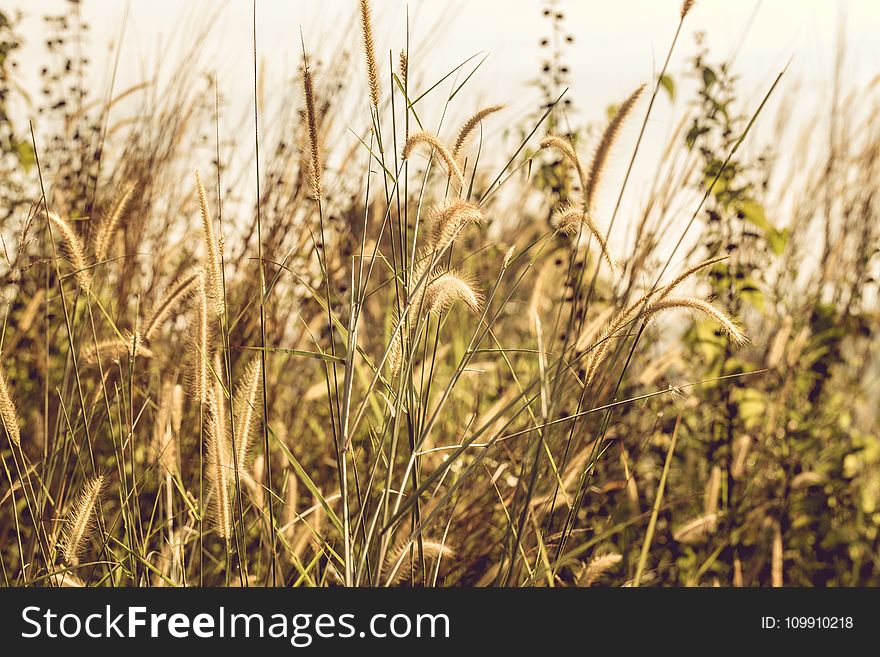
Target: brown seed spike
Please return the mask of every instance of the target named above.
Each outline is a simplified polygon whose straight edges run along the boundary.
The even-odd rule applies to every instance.
[[[10,441],[16,447],[20,447],[20,426],[17,411],[8,384],[5,373],[0,365],[0,419]]]
[[[497,104],[482,108],[469,118],[463,125],[460,130],[452,150],[452,156],[457,161],[461,153],[463,147],[474,130],[485,118],[504,109],[505,105],[501,104]]]
[[[380,102],[380,96],[379,79],[375,51],[375,46],[372,29],[371,14],[371,10],[369,0],[361,0],[360,5],[361,20],[366,63],[371,102],[374,108],[377,108]]]
[[[322,168],[320,156],[319,141],[317,125],[317,117],[314,99],[313,81],[310,69],[306,63],[303,70],[303,85],[306,108],[306,114],[309,142],[310,159],[309,164],[309,181],[314,199],[319,202],[322,198],[322,185],[321,180]]]

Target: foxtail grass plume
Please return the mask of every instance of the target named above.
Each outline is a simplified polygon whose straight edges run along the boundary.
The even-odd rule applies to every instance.
[[[654,302],[645,310],[646,318],[667,309],[687,309],[697,311],[709,316],[718,323],[734,344],[741,345],[747,342],[747,338],[742,331],[725,312],[716,306],[702,299],[691,297],[670,297]]]
[[[571,164],[575,167],[582,189],[586,189],[588,182],[586,172],[578,155],[569,139],[554,135],[548,135],[541,140],[540,145],[540,149],[553,149],[557,150],[570,160]]]
[[[426,286],[424,297],[424,306],[429,314],[438,315],[446,311],[456,302],[464,302],[473,313],[479,313],[482,302],[482,296],[475,288],[468,277],[455,270],[449,270],[440,274]]]
[[[59,231],[65,246],[65,251],[74,270],[74,277],[80,287],[84,292],[89,292],[91,287],[91,276],[89,266],[86,259],[85,252],[82,242],[71,224],[55,213],[49,212],[48,219]]]
[[[208,364],[210,357],[211,326],[208,320],[209,310],[206,288],[206,275],[201,271],[197,278],[195,299],[196,311],[196,329],[193,334],[190,381],[190,392],[193,398],[205,405],[208,401],[208,396],[210,389],[209,369]]]
[[[218,535],[228,540],[232,537],[232,510],[230,452],[227,427],[223,422],[223,402],[214,391],[210,391],[209,412],[206,423],[206,442],[207,462],[206,473],[213,489],[212,515]]]
[[[684,19],[686,15],[690,12],[693,7],[695,3],[695,0],[684,0],[682,4],[680,13],[681,19]]]
[[[386,559],[386,567],[389,571],[387,585],[399,584],[407,579],[415,563],[412,558],[414,552],[418,552],[418,547],[410,541],[390,552]],[[421,544],[422,551],[426,559],[438,560],[444,557],[453,558],[456,552],[450,547],[440,542],[427,540],[423,540]]]
[[[322,167],[320,155],[317,121],[312,75],[307,63],[304,63],[303,74],[303,89],[306,108],[309,148],[309,181],[314,199],[319,202],[322,198]]]
[[[603,555],[594,557],[585,568],[578,581],[578,585],[584,587],[590,587],[606,573],[623,560],[621,555],[617,553],[610,553]]]
[[[411,135],[406,141],[402,153],[402,159],[407,160],[418,145],[422,144],[426,144],[432,148],[439,156],[443,161],[450,175],[455,178],[460,188],[464,188],[465,184],[464,175],[446,145],[435,135],[426,131],[419,131]]]
[[[249,456],[253,438],[260,424],[260,411],[262,407],[258,399],[261,388],[261,363],[259,357],[254,357],[248,365],[234,396],[234,410],[236,418],[235,431],[237,458],[237,465],[240,470],[244,470]]]
[[[458,199],[449,201],[433,210],[432,240],[431,245],[434,250],[441,250],[446,247],[449,242],[455,239],[466,224],[470,223],[479,225],[483,223],[483,215],[478,206],[465,200]]]
[[[17,412],[3,367],[0,364],[0,419],[2,423],[11,444],[16,447],[20,447],[20,426]]]
[[[407,86],[408,64],[408,58],[405,50],[401,50],[399,54],[399,73],[401,85],[405,90]]]
[[[197,272],[178,280],[167,292],[145,325],[143,333],[143,341],[149,341],[157,331],[169,317],[175,308],[179,306],[196,287],[201,272]]]
[[[586,184],[584,188],[584,201],[588,212],[594,211],[597,193],[608,157],[623,124],[646,87],[642,84],[622,103],[609,123],[604,132],[592,159]]]
[[[380,95],[379,78],[375,50],[375,46],[372,29],[371,14],[371,9],[369,0],[361,0],[360,5],[361,22],[366,63],[367,73],[371,103],[374,108],[378,108],[380,101]]]
[[[224,303],[221,255],[220,247],[209,211],[207,197],[199,172],[195,171],[195,176],[197,192],[200,206],[203,239],[206,247],[206,262],[205,266],[206,278],[206,294],[216,315],[222,315],[224,311]]]
[[[485,107],[479,110],[466,121],[461,128],[452,150],[452,156],[457,162],[463,147],[474,130],[484,119],[492,114],[500,111],[505,108],[505,104],[497,104]]]
[[[104,481],[104,476],[100,475],[87,482],[71,507],[63,530],[62,545],[62,553],[67,562],[74,566],[79,564],[79,556],[84,549],[86,541],[89,537],[95,525],[96,513],[96,508],[100,498]]]
[[[117,229],[121,218],[126,210],[135,188],[133,183],[129,182],[124,185],[114,200],[109,211],[103,218],[99,225],[93,242],[95,258],[99,262],[105,260],[109,251],[111,241]]]
[[[616,258],[612,256],[609,250],[605,234],[593,217],[591,213],[585,212],[583,208],[567,204],[563,204],[555,210],[551,218],[551,226],[564,235],[575,235],[581,233],[582,227],[595,237],[600,247],[603,256],[613,272],[618,273],[621,268]]]

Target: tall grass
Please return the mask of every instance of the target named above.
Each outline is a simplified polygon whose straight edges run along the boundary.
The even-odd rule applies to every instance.
[[[350,13],[361,34],[328,60],[310,52],[318,36],[303,33],[301,71],[277,117],[262,103],[254,22],[254,190],[239,187],[223,132],[222,79],[209,81],[215,104],[197,82],[199,34],[172,79],[95,98],[50,85],[29,144],[34,161],[4,157],[5,302],[0,361],[2,575],[6,585],[488,586],[877,584],[880,437],[876,436],[878,193],[880,141],[876,90],[860,89],[791,145],[804,153],[762,151],[751,128],[776,111],[779,136],[788,122],[780,78],[752,106],[739,103],[733,70],[698,46],[691,69],[700,89],[679,120],[645,199],[626,185],[654,111],[671,85],[670,59],[693,3],[670,18],[671,48],[655,79],[630,81],[634,91],[598,126],[572,128],[560,60],[550,60],[541,83],[550,99],[529,118],[516,117],[502,102],[463,108],[459,89],[479,83],[480,60],[464,59],[439,80],[425,79],[414,43],[378,43],[370,1],[360,0]],[[632,249],[612,237],[624,194],[636,194]],[[115,122],[114,100],[139,94],[143,107],[132,119]],[[363,113],[347,119],[340,97],[362,97]],[[230,219],[228,199],[246,198],[244,215]],[[553,31],[563,30],[564,14],[551,2]],[[85,65],[77,60],[61,78],[75,80]],[[206,149],[199,138],[210,126],[215,142]]]

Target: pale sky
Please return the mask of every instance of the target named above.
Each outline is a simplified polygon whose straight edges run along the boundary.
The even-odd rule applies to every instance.
[[[704,31],[715,62],[735,53],[744,113],[755,107],[779,71],[791,60],[785,84],[797,83],[810,101],[799,106],[803,119],[828,99],[838,32],[845,19],[848,54],[846,76],[850,83],[865,84],[880,73],[880,1],[868,0],[698,0],[687,20],[669,71],[680,84],[695,49],[693,33]],[[544,3],[539,0],[373,0],[377,49],[383,59],[405,46],[405,12],[409,7],[412,46],[427,45],[414,59],[422,80],[436,80],[455,64],[476,53],[488,53],[488,58],[449,111],[457,122],[483,103],[506,102],[514,119],[534,109],[536,93],[526,83],[538,74],[541,57],[537,42],[548,33],[548,22],[540,16]],[[111,63],[108,47],[118,41],[124,14],[128,11],[121,51],[117,90],[141,81],[159,52],[166,65],[171,67],[199,22],[216,13],[217,19],[204,46],[202,62],[220,74],[221,94],[232,102],[229,115],[243,116],[252,102],[251,0],[83,0],[83,17],[92,27],[88,48],[96,65],[94,85],[104,85]],[[572,71],[571,96],[580,112],[573,118],[579,123],[603,121],[605,107],[622,99],[659,69],[678,22],[680,0],[560,0],[557,7],[567,15],[566,29],[575,38],[565,59]],[[299,32],[302,27],[308,50],[320,53],[345,38],[360,60],[357,0],[258,0],[259,57],[269,88],[295,76],[300,58]],[[62,12],[65,0],[4,0],[6,9],[20,9],[27,15],[20,29],[27,42],[19,56],[29,89],[39,89],[36,74],[42,64],[42,14]],[[656,106],[640,161],[645,172],[651,171],[673,120],[681,111],[666,101]],[[677,104],[688,102],[688,88],[680,86]],[[638,195],[640,176],[638,165],[633,178],[633,189]],[[96,97],[103,95],[104,86],[96,86]],[[487,126],[486,139],[491,139],[493,126]],[[351,126],[360,133],[365,125]]]

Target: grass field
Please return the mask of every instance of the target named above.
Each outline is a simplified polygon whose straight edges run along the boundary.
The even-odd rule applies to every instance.
[[[301,64],[289,89],[262,90],[256,56],[254,94],[287,93],[286,114],[269,122],[256,104],[246,126],[258,127],[247,197],[233,197],[217,80],[184,57],[170,80],[107,92],[83,85],[83,69],[113,62],[85,63],[76,53],[82,31],[76,2],[46,24],[45,90],[27,102],[33,125],[6,108],[19,95],[16,18],[0,13],[0,223],[3,241],[0,364],[0,569],[6,586],[831,586],[880,585],[880,438],[878,434],[877,281],[880,228],[880,100],[876,85],[853,88],[839,69],[832,106],[815,104],[815,119],[784,150],[754,141],[756,124],[784,131],[794,105],[810,101],[777,78],[754,103],[740,95],[734,66],[686,40],[689,1],[661,27],[670,37],[653,77],[621,99],[575,96],[609,108],[605,123],[574,128],[568,118],[565,15],[550,2],[545,12],[547,63],[534,68],[544,101],[526,121],[512,121],[503,104],[461,109],[459,89],[479,84],[480,59],[461,52],[444,79],[424,79],[405,35],[376,47],[369,0],[351,1],[353,56],[317,57],[318,35],[303,34]],[[630,173],[657,108],[677,90],[668,55],[681,48],[694,50],[689,75],[698,90],[680,112],[652,182],[632,213]],[[463,124],[423,125],[423,113],[473,112]],[[135,98],[140,109],[132,119],[116,120],[115,104]],[[609,235],[626,225],[635,237],[625,253]],[[357,107],[356,124],[343,117],[342,98]]]

